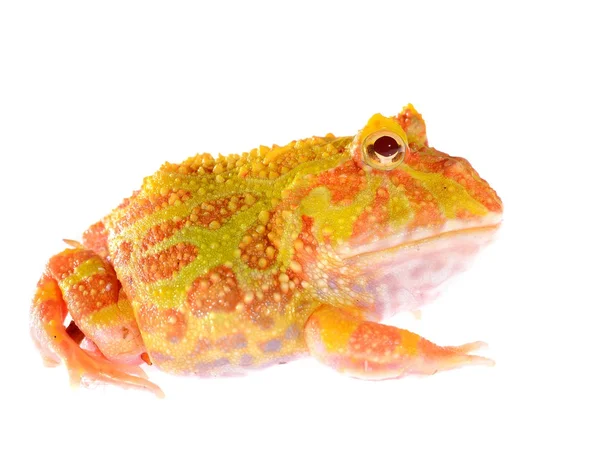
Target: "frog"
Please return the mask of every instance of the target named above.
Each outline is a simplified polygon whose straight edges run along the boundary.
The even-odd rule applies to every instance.
[[[285,145],[260,146],[237,155],[224,147],[221,154],[199,153],[179,163],[166,163],[108,215],[86,230],[79,241],[65,240],[68,248],[50,258],[38,283],[30,308],[30,334],[46,366],[66,365],[72,386],[100,383],[144,390],[163,397],[162,389],[150,380],[141,366],[148,365],[175,375],[204,377],[235,376],[309,356],[337,371],[354,378],[372,380],[395,379],[410,375],[422,376],[469,365],[494,365],[494,360],[475,353],[486,346],[481,340],[457,346],[442,346],[410,331],[381,322],[402,312],[418,312],[435,298],[448,280],[467,268],[477,253],[492,241],[502,222],[503,201],[466,159],[438,151],[428,143],[424,118],[410,103],[396,115],[374,114],[355,135],[340,137],[330,134],[291,141]]]

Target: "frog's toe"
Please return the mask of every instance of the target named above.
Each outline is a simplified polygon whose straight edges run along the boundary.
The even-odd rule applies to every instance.
[[[472,342],[458,346],[446,346],[445,348],[451,351],[458,353],[465,354],[475,351],[488,348],[488,344],[482,341],[476,341]]]
[[[421,371],[427,373],[429,370],[431,373],[458,368],[464,366],[471,365],[494,366],[496,362],[489,358],[477,355],[471,354],[471,352],[483,349],[487,347],[487,343],[480,341],[473,342],[457,346],[438,346],[426,340],[421,341],[423,356],[423,364]]]
[[[147,380],[147,375],[140,367],[136,366],[114,363],[109,360],[87,352],[80,349],[66,360],[72,386],[78,387],[81,384],[87,384],[95,382],[113,384],[125,388],[132,388],[145,390],[154,394],[159,397],[164,397],[162,390],[155,384]]]

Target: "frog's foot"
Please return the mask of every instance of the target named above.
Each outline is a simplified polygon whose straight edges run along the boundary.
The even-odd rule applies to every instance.
[[[410,374],[433,374],[439,371],[452,369],[467,365],[495,365],[491,359],[471,354],[471,352],[485,347],[484,343],[476,342],[458,346],[439,346],[409,331],[373,322],[365,321],[358,317],[340,309],[325,305],[313,312],[305,327],[305,338],[310,352],[315,358],[339,371],[364,379],[385,379],[401,377]]]
[[[159,387],[149,381],[139,365],[143,360],[141,356],[145,351],[128,301],[122,292],[114,271],[106,261],[91,251],[78,248],[64,251],[51,259],[46,272],[39,281],[31,309],[31,331],[33,339],[46,365],[55,366],[64,361],[68,369],[72,385],[76,386],[83,383],[98,382],[114,384],[122,387],[143,389],[160,396],[164,395]],[[73,321],[66,329],[63,323],[69,312]],[[86,346],[81,346],[82,340]]]
[[[64,345],[66,356],[64,359],[68,369],[72,386],[76,387],[82,384],[97,383],[113,384],[125,388],[133,388],[147,390],[162,398],[164,395],[161,389],[153,383],[147,380],[147,375],[139,366],[115,363],[105,358],[99,353],[93,353],[83,350],[74,342],[65,340],[66,344]]]

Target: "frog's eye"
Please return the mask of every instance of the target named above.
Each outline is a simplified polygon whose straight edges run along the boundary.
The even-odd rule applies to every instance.
[[[386,130],[373,133],[365,138],[362,145],[362,151],[365,162],[374,168],[384,170],[392,170],[399,166],[403,161],[407,145],[403,138],[397,134]]]

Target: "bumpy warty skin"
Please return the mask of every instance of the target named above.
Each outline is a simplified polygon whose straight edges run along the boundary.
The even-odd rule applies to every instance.
[[[389,337],[397,331],[375,323],[402,310],[416,310],[433,298],[448,278],[464,269],[477,251],[490,241],[502,218],[502,203],[494,191],[465,159],[450,156],[428,145],[423,117],[409,104],[397,117],[373,116],[356,136],[336,137],[332,134],[294,141],[282,146],[261,146],[245,153],[214,157],[204,152],[177,164],[165,163],[156,173],[144,179],[140,189],[84,234],[82,243],[51,258],[32,304],[32,335],[46,361],[65,360],[75,383],[87,374],[99,381],[112,381],[101,374],[114,367],[113,382],[157,390],[148,380],[139,385],[140,369],[117,381],[126,368],[145,361],[174,374],[207,376],[236,374],[310,354],[335,368],[360,377],[396,377],[417,370],[396,364],[429,342],[411,333]],[[72,331],[61,328],[67,311],[84,338],[81,349]],[[465,354],[477,346],[454,347],[455,352],[473,362],[488,360]],[[382,154],[381,142],[392,145]],[[366,365],[366,345],[372,353]]]

